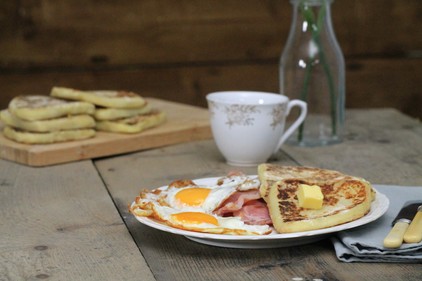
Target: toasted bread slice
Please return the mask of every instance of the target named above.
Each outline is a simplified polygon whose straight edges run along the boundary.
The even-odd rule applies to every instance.
[[[35,121],[56,118],[71,115],[89,114],[90,115],[94,114],[95,107],[92,103],[73,101],[68,101],[48,96],[30,95],[25,96],[19,96],[12,99],[9,104],[8,108],[11,113],[21,119],[29,121]]]
[[[147,114],[151,112],[152,108],[149,104],[145,104],[143,107],[130,109],[118,108],[96,108],[94,116],[96,120],[98,120],[102,121],[107,120],[117,120],[119,119],[131,117],[139,115],[143,115]]]
[[[313,178],[322,181],[327,178],[330,178],[334,180],[343,178],[345,175],[337,171],[332,170],[320,169],[312,167],[294,166],[284,166],[265,163],[258,166],[258,174],[261,182],[260,191],[261,197],[265,199],[268,195],[270,187],[276,182],[284,179],[297,178]],[[374,200],[376,195],[375,190],[371,187],[371,195],[372,201]],[[365,179],[357,178],[360,180],[364,180]]]
[[[140,108],[146,104],[146,100],[138,94],[132,92],[122,91],[105,90],[93,91],[83,91],[69,88],[59,87],[53,87],[50,94],[51,96],[66,99],[82,101],[89,102],[99,106],[113,108]]]
[[[278,166],[270,164],[261,164],[258,169],[260,178],[263,197],[267,204],[274,227],[279,233],[286,233],[315,230],[330,227],[352,221],[360,218],[369,212],[372,200],[372,188],[369,182],[363,179],[346,175],[336,171],[307,167]],[[314,185],[319,186],[324,197],[323,204],[321,209],[309,209],[299,207],[298,196],[299,184]]]
[[[271,186],[276,182],[285,179],[289,179],[294,178],[298,179],[303,178],[312,178],[316,180],[322,180],[329,178],[333,179],[340,178],[344,177],[344,174],[336,171],[319,169],[311,167],[293,166],[283,166],[272,164],[265,163],[258,166],[258,172],[259,178],[261,183],[260,190],[261,197],[265,199],[268,195],[270,191]]]
[[[114,132],[119,133],[138,133],[143,131],[149,128],[157,126],[165,122],[166,118],[166,114],[163,112],[154,109],[151,113],[144,115],[138,115],[133,117],[120,119],[113,121],[97,121],[96,125],[96,129],[100,131]]]
[[[0,111],[0,117],[3,122],[8,126],[31,132],[49,132],[65,130],[93,128],[95,127],[95,121],[93,117],[89,115],[78,115],[58,118],[45,120],[33,121],[29,121],[23,120],[17,117],[10,113],[8,109]]]
[[[93,129],[82,129],[59,131],[43,133],[38,133],[22,131],[8,126],[4,126],[3,133],[5,137],[20,143],[33,144],[49,144],[53,143],[85,139],[94,137],[97,132]]]

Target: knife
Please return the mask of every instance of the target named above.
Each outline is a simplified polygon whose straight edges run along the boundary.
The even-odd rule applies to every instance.
[[[405,233],[404,237],[404,241],[407,243],[419,243],[422,239],[422,205],[419,205],[417,211],[417,212],[408,228]]]
[[[397,248],[401,246],[403,242],[404,236],[417,210],[421,203],[411,203],[407,202],[402,208],[392,223],[393,227],[383,241],[384,247],[389,248]]]

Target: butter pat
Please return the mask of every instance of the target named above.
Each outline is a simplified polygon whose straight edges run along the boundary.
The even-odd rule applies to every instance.
[[[322,208],[323,200],[324,197],[319,186],[315,185],[312,185],[300,184],[298,189],[298,193],[297,194],[299,203],[299,207],[309,209],[320,209]]]

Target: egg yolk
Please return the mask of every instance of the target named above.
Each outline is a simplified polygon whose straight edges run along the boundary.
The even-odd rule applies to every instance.
[[[189,189],[184,189],[178,192],[175,196],[176,199],[180,202],[185,205],[192,206],[198,206],[202,205],[202,204],[208,196],[211,191],[211,189],[207,188],[187,188]]]
[[[179,213],[173,214],[171,215],[173,219],[181,223],[197,224],[206,223],[216,225],[218,225],[218,220],[213,216],[208,214],[197,212],[181,212],[183,213]]]

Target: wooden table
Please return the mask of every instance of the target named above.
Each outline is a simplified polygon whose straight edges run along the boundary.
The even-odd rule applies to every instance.
[[[308,280],[422,280],[422,264],[344,263],[337,260],[332,244],[328,239],[308,245],[273,249],[231,249],[208,246],[194,242],[182,236],[167,233],[139,224],[128,211],[128,205],[143,188],[153,188],[164,185],[175,179],[184,178],[199,178],[223,175],[234,168],[225,164],[213,141],[207,140],[176,145],[145,151],[100,159],[83,161],[40,168],[30,167],[0,159],[0,280],[221,280]],[[366,178],[373,183],[422,186],[422,124],[394,110],[384,109],[380,110],[355,110],[347,112],[347,128],[345,140],[342,144],[327,147],[307,148],[285,146],[274,162],[292,165],[309,165],[339,170]],[[241,169],[250,174],[256,173],[256,167]]]

